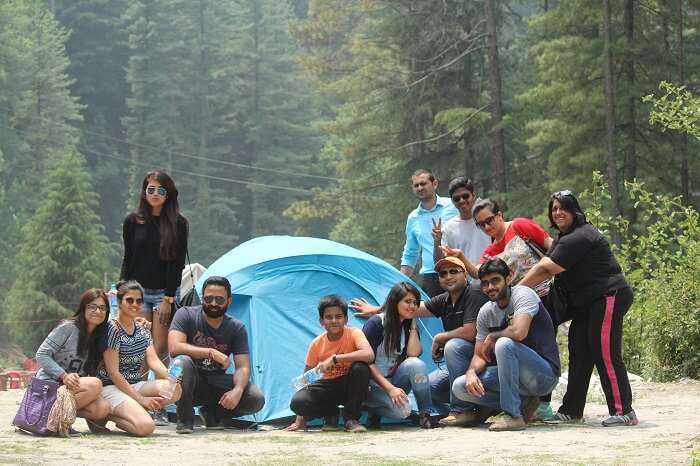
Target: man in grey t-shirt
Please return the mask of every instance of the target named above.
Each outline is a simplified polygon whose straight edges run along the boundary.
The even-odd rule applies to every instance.
[[[472,212],[475,202],[478,198],[476,194],[471,180],[461,176],[450,181],[448,192],[453,204],[457,208],[459,213],[443,224],[439,221],[435,224],[432,232],[435,244],[433,253],[435,264],[445,256],[438,246],[442,245],[455,249],[460,249],[472,264],[479,264],[481,255],[484,250],[491,242],[491,238],[482,231],[475,223]]]
[[[505,417],[490,426],[491,431],[522,430],[538,406],[540,396],[550,393],[558,383],[560,364],[553,326],[548,313],[537,295],[532,289],[522,286],[510,286],[510,270],[502,259],[497,258],[486,262],[478,269],[482,289],[491,301],[483,305],[478,314],[475,353],[466,374],[456,379],[453,385],[453,395],[473,406],[471,424],[483,422],[491,415],[500,410],[504,411]]]
[[[231,302],[231,286],[225,277],[211,276],[204,282],[202,293],[202,306],[180,308],[176,313],[170,328],[168,340],[169,353],[183,366],[182,385],[182,395],[177,405],[178,423],[176,433],[193,433],[193,404],[202,404],[207,429],[221,428],[221,421],[225,425],[231,418],[258,412],[264,405],[264,395],[258,387],[249,383],[250,373],[250,362],[247,333],[243,323],[226,315],[226,311]],[[234,375],[227,374],[232,354],[235,370]]]

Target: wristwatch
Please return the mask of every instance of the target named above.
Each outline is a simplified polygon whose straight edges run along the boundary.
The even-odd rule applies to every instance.
[[[333,355],[332,359],[333,363],[334,364],[338,364],[337,355]]]

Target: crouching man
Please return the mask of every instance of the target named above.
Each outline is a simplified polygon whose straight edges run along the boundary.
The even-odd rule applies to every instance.
[[[283,430],[292,431],[305,430],[305,419],[324,418],[323,431],[338,430],[338,405],[343,405],[344,427],[347,432],[365,432],[366,428],[359,423],[361,405],[367,397],[370,373],[368,364],[374,360],[374,354],[363,332],[359,329],[346,327],[348,316],[347,305],[343,299],[334,295],[323,297],[318,306],[320,323],[327,330],[311,342],[306,356],[305,371],[316,368],[323,374],[322,378],[296,392],[291,401],[290,408],[297,416],[295,422]]]
[[[225,277],[213,276],[205,280],[202,291],[202,306],[184,307],[176,312],[168,335],[168,348],[172,357],[176,357],[183,366],[182,385],[182,395],[177,405],[178,424],[175,432],[184,434],[193,432],[194,404],[200,404],[207,429],[221,429],[235,417],[256,413],[265,405],[264,395],[258,387],[250,383],[250,362],[247,332],[243,323],[226,315],[226,311],[231,302],[231,285]],[[233,375],[225,373],[230,364],[230,355],[232,355],[235,368]]]
[[[523,430],[539,405],[538,397],[552,392],[558,381],[560,370],[559,355],[555,339],[554,328],[548,313],[536,293],[526,286],[509,286],[510,272],[506,263],[500,259],[493,259],[482,265],[478,271],[482,289],[491,300],[480,309],[476,323],[477,332],[475,354],[465,375],[456,379],[453,385],[453,395],[471,405],[471,425],[482,423],[490,416],[502,410],[505,415],[489,427],[493,431]]]

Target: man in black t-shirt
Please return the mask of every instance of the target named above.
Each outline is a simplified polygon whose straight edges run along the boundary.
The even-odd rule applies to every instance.
[[[231,286],[225,277],[211,276],[203,284],[202,306],[180,308],[176,313],[170,328],[168,340],[169,353],[183,366],[182,383],[182,395],[177,405],[178,423],[176,431],[180,433],[193,433],[193,404],[201,404],[207,429],[222,428],[221,421],[225,425],[231,418],[258,412],[264,405],[264,395],[258,387],[249,383],[250,373],[250,363],[247,334],[243,323],[226,315],[226,311],[231,302]],[[233,375],[227,374],[226,370],[230,364],[230,355],[233,355],[235,370]]]
[[[488,298],[477,285],[468,286],[465,264],[456,257],[447,257],[437,262],[435,266],[441,286],[445,292],[421,303],[417,315],[421,317],[437,316],[442,320],[444,331],[433,336],[432,349],[433,360],[440,361],[444,353],[445,365],[429,374],[431,394],[434,406],[439,410],[450,413],[439,424],[447,426],[459,426],[468,421],[463,414],[465,403],[453,396],[451,388],[455,379],[465,374],[473,355],[476,332],[475,322],[479,310],[484,303],[488,302]],[[351,301],[351,306],[358,311],[357,316],[369,316],[379,312],[379,307],[371,306],[365,300],[356,300]]]

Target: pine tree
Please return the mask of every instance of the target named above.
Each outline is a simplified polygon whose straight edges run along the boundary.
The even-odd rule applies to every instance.
[[[74,150],[50,162],[44,182],[34,186],[41,187],[41,199],[35,214],[23,229],[24,236],[17,257],[17,275],[6,299],[7,318],[10,322],[10,335],[27,351],[34,351],[51,327],[77,307],[77,300],[83,290],[90,287],[101,287],[108,262],[113,253],[107,242],[100,219],[95,212],[98,203],[90,177],[87,171],[84,158]]]

